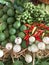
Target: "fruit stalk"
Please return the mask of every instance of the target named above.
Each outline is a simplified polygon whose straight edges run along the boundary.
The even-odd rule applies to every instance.
[[[35,65],[35,53],[33,53],[33,61],[32,65]]]

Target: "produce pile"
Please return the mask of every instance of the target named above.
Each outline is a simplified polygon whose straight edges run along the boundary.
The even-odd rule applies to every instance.
[[[49,65],[49,53],[48,55],[49,51],[49,5],[43,4],[43,3],[36,5],[35,5],[31,2],[26,0],[24,1],[22,0],[21,2],[18,0],[19,1],[14,0],[16,1],[13,3],[10,1],[4,1],[4,0],[2,1],[4,2],[0,1],[0,65],[20,65],[18,64],[23,65]]]

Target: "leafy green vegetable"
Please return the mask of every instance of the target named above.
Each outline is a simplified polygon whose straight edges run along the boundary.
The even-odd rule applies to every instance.
[[[0,65],[4,65],[4,63],[0,61]]]
[[[14,62],[13,65],[22,65],[24,64],[20,61],[18,60]]]

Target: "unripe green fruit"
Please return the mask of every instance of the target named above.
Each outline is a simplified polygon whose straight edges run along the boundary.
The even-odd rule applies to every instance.
[[[6,13],[7,13],[8,7],[5,5],[3,8],[3,12]]]
[[[23,31],[27,29],[28,28],[24,25],[23,24],[20,28],[20,31]]]
[[[16,37],[16,35],[11,35],[10,37],[10,41],[13,42],[15,41]]]
[[[19,32],[21,33],[18,33],[18,37],[24,38],[25,34],[23,32]]]
[[[5,30],[7,26],[6,23],[1,23],[0,26],[0,31],[1,31]]]
[[[11,36],[12,35],[16,33],[16,29],[14,28],[10,28],[9,32]]]
[[[0,10],[0,19],[3,15],[3,10]]]
[[[6,22],[8,17],[6,14],[2,16],[3,23],[4,22]]]
[[[4,33],[6,36],[7,39],[9,36],[9,31],[6,29],[4,32]]]
[[[7,43],[6,39],[5,41],[1,42],[1,44],[4,48],[5,47]]]
[[[4,33],[0,33],[0,41],[4,41],[6,37]]]
[[[11,8],[12,9],[8,9],[7,14],[9,16],[14,16],[14,14],[15,14],[13,9]]]
[[[18,29],[21,25],[22,24],[18,21],[16,21],[13,26],[14,26],[14,28]]]
[[[11,24],[15,21],[13,17],[9,17],[7,20],[7,23],[10,24]]]

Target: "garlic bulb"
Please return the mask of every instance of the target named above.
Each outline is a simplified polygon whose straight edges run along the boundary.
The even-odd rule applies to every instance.
[[[26,54],[25,59],[25,60],[27,63],[31,63],[32,61],[32,56],[28,54]]]
[[[0,50],[0,58],[3,57],[4,53],[3,50]]]
[[[11,50],[13,46],[12,43],[7,43],[6,45],[6,49],[9,50]]]
[[[38,52],[39,49],[38,48],[34,43],[31,47],[31,49],[32,53],[37,52]]]
[[[17,37],[15,40],[16,45],[17,44],[21,44],[22,40],[20,37]]]
[[[21,51],[21,46],[19,45],[14,45],[13,49],[14,53],[15,51],[16,53]]]
[[[45,44],[49,44],[49,37],[45,37],[44,36],[43,41]]]
[[[39,42],[38,44],[38,48],[41,50],[45,50],[45,44],[43,42]]]
[[[35,42],[35,37],[31,36],[29,39],[30,44],[31,43]]]

